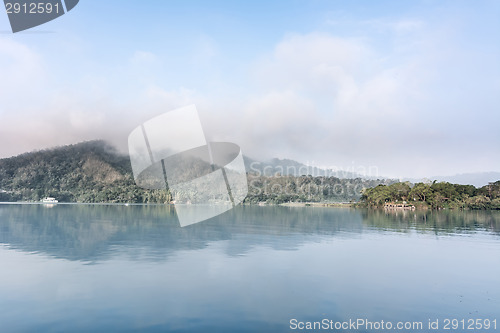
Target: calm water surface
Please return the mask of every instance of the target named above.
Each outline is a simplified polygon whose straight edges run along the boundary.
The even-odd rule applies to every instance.
[[[180,229],[173,208],[162,206],[76,205],[0,205],[0,332],[294,332],[289,321],[312,322],[326,319],[335,322],[363,319],[374,322],[423,322],[423,330],[391,330],[395,332],[428,332],[428,322],[438,320],[441,332],[446,318],[497,320],[497,327],[475,332],[500,332],[500,212],[464,212],[390,213],[335,208],[239,207],[219,217]],[[384,331],[359,327],[346,332]],[[472,332],[459,327],[449,332]]]

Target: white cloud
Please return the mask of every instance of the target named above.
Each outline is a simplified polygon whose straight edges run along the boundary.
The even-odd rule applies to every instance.
[[[291,91],[283,91],[281,92],[271,92],[251,100],[243,107],[243,116],[238,141],[242,143],[246,152],[252,156],[267,157],[288,157],[289,154],[306,153],[311,145],[316,145],[317,136],[311,136],[310,132],[313,128],[317,134],[324,130],[317,123],[317,116],[314,103],[307,99],[299,96]]]
[[[29,151],[79,142],[84,140],[105,139],[125,151],[128,133],[135,127],[146,120],[161,113],[193,102],[194,91],[182,88],[170,91],[163,90],[154,84],[154,75],[161,62],[153,53],[140,51],[134,53],[128,60],[126,71],[120,73],[124,86],[116,87],[118,80],[106,77],[101,73],[90,72],[81,77],[76,77],[69,86],[54,82],[49,71],[45,70],[47,62],[36,52],[22,44],[8,39],[0,39],[0,72],[7,75],[0,80],[0,157],[10,156]],[[134,94],[118,93],[120,89],[130,89]],[[147,70],[151,76],[146,78]]]
[[[207,35],[201,35],[195,42],[193,52],[192,61],[195,66],[199,66],[208,65],[212,59],[218,55],[219,53],[217,44],[214,39]]]
[[[415,19],[388,24],[386,28],[396,35],[391,46],[382,51],[371,48],[371,41],[337,37],[321,34],[290,35],[279,43],[272,53],[258,63],[256,83],[262,93],[255,101],[266,100],[267,91],[274,91],[276,96],[286,96],[290,103],[276,103],[268,108],[261,125],[253,124],[259,131],[247,132],[253,146],[274,149],[275,156],[281,155],[284,150],[289,157],[304,161],[313,159],[322,164],[349,165],[354,161],[363,165],[377,165],[383,175],[426,175],[497,169],[498,156],[491,156],[486,164],[480,165],[473,160],[484,160],[489,144],[484,141],[468,152],[474,159],[458,163],[457,152],[464,148],[464,139],[457,139],[457,132],[477,128],[477,122],[465,122],[460,119],[462,110],[467,110],[469,103],[480,90],[472,90],[470,95],[448,95],[454,90],[445,85],[436,86],[436,79],[445,82],[453,79],[447,71],[455,62],[454,58],[444,57],[436,46],[460,47],[447,39],[446,28],[441,29],[439,35],[432,31],[427,31],[424,23]],[[480,114],[490,118],[493,104],[489,104],[488,108],[479,110]],[[256,105],[249,113],[258,114],[257,110],[266,108],[251,100],[250,105]],[[293,111],[289,123],[284,116],[288,109]],[[402,33],[416,33],[410,38],[399,38]],[[299,141],[293,124],[301,128]],[[293,102],[298,95],[302,103]],[[270,126],[271,121],[281,125]],[[450,86],[460,83],[451,81]],[[283,142],[280,147],[275,142]],[[421,156],[426,156],[426,163]]]
[[[267,124],[273,122],[291,128],[293,123],[302,129],[300,141],[309,143],[309,153],[316,156],[325,155],[323,151],[330,151],[329,158],[333,159],[344,158],[338,154],[355,153],[372,155],[374,146],[385,141],[394,143],[393,136],[401,131],[394,131],[395,123],[401,122],[404,129],[408,127],[403,124],[415,113],[411,105],[415,98],[418,78],[410,76],[416,74],[409,63],[391,67],[384,67],[374,51],[361,41],[341,38],[318,34],[292,35],[279,43],[270,57],[259,64],[258,84],[269,89],[280,89],[281,94],[289,103],[276,104],[266,110],[266,116],[261,119]],[[287,130],[281,133],[274,128],[261,124],[260,132],[266,131],[267,135],[252,136],[253,141],[269,141],[269,136],[274,135],[275,140],[280,137],[287,139],[291,147],[296,144],[293,131]],[[253,103],[256,107],[249,114],[260,114],[256,110],[266,109],[261,105]],[[295,102],[293,96],[304,96],[301,103]],[[288,122],[285,116],[290,110],[294,110]]]
[[[149,65],[150,64],[154,64],[159,62],[158,58],[154,53],[145,51],[137,51],[131,56],[130,60],[132,64],[145,64]]]
[[[259,63],[257,69],[257,78],[264,87],[281,88],[292,88],[325,91],[322,87],[336,81],[335,74],[341,74],[347,72],[354,74],[358,73],[360,69],[358,66],[361,59],[365,57],[368,51],[360,41],[345,39],[315,33],[305,35],[290,35],[278,44],[271,55]]]
[[[491,76],[475,74],[481,59],[447,38],[447,29],[436,29],[417,19],[371,22],[372,27],[377,26],[392,38],[380,50],[370,38],[345,38],[326,33],[292,34],[285,36],[271,51],[257,59],[251,71],[253,81],[244,89],[235,86],[248,79],[232,76],[221,80],[225,95],[211,93],[189,85],[166,89],[159,82],[170,82],[170,77],[158,77],[176,69],[153,52],[141,50],[124,56],[109,73],[97,70],[75,78],[71,85],[64,87],[51,79],[44,58],[25,45],[0,37],[0,73],[5,74],[0,83],[0,152],[3,157],[35,149],[99,138],[107,139],[124,150],[128,133],[139,124],[161,113],[193,103],[197,106],[209,140],[237,142],[241,145],[244,153],[257,158],[281,157],[316,162],[323,165],[377,165],[380,173],[386,175],[421,176],[493,169],[498,170],[499,157],[491,153],[498,144],[498,134],[491,134],[494,121],[491,95],[477,102],[478,91],[490,81],[497,85],[489,91],[498,91],[498,77],[491,79],[495,74],[494,67]],[[211,69],[209,63],[219,52],[213,40],[208,37],[195,42],[200,58],[190,57],[182,64],[196,65],[193,71]],[[478,131],[477,119],[484,119],[486,140],[478,140],[467,134],[469,130]],[[468,149],[469,158],[465,162],[460,155],[461,149]],[[467,78],[467,94],[461,91]],[[452,57],[453,51],[461,57]]]
[[[392,24],[392,28],[394,29],[396,33],[401,34],[405,33],[418,31],[424,27],[424,22],[420,20],[412,19],[402,19],[404,20],[399,20]]]
[[[37,103],[39,98],[43,98],[46,71],[42,57],[38,55],[35,51],[23,44],[15,41],[9,38],[0,37],[0,71],[2,78],[0,81],[0,114],[7,111],[11,112],[18,107],[20,98],[23,102],[22,107],[31,107]],[[16,113],[21,110],[15,110]]]

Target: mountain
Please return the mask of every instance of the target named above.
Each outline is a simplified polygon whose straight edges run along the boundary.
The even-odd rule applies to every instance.
[[[173,199],[179,199],[182,193],[171,193],[165,190],[148,190],[137,186],[133,177],[130,161],[128,156],[119,152],[104,141],[89,141],[82,143],[27,153],[10,158],[0,159],[0,201],[39,201],[45,197],[54,197],[61,202],[160,203],[169,202]],[[367,179],[353,172],[335,172],[310,166],[288,159],[274,159],[264,162],[244,157],[248,177],[248,195],[245,201],[249,203],[258,203],[262,202],[275,203],[303,201],[318,201],[325,202],[358,200],[363,190],[381,184],[391,185],[396,180],[386,179]],[[433,179],[462,184],[472,184],[478,187],[500,179],[500,173],[458,175],[453,177],[437,177]]]
[[[0,159],[0,201],[39,201],[45,197],[54,197],[61,202],[160,203],[169,202],[173,199],[178,199],[181,193],[171,193],[165,190],[147,190],[136,185],[133,176],[129,157],[103,141],[89,141],[82,143],[23,154],[15,157]],[[261,162],[245,157],[245,163],[247,167],[249,191],[246,202],[253,203],[261,202],[276,203],[295,201],[347,201],[359,199],[364,188],[375,186],[382,183],[387,184],[394,182],[389,180],[365,180],[354,174],[346,174],[340,179],[327,171],[290,160],[275,159],[265,162]],[[349,175],[354,179],[345,179]]]
[[[308,165],[289,159],[280,159],[276,158],[266,161],[259,161],[245,156],[244,159],[247,172],[258,175],[269,176],[281,175],[282,176],[297,176],[310,175],[314,177],[320,176],[325,177],[335,177],[341,179],[353,179],[357,178],[370,179],[375,179],[378,177],[369,177],[353,172],[341,170],[324,169]]]
[[[481,172],[477,173],[467,173],[459,174],[451,176],[438,176],[431,178],[440,181],[445,181],[451,183],[467,185],[473,185],[476,187],[481,187],[487,185],[500,179],[500,172]]]
[[[430,182],[434,181],[439,182],[448,182],[453,184],[466,185],[472,185],[478,188],[482,187],[494,182],[498,181],[500,178],[500,172],[480,172],[476,173],[467,173],[459,174],[448,176],[435,176],[427,178],[405,178],[401,181],[408,181],[412,183],[426,182]]]
[[[362,175],[354,172],[342,170],[322,169],[317,167],[311,166],[289,159],[280,159],[276,158],[263,162],[253,159],[245,157],[245,165],[248,172],[260,175],[267,176],[281,175],[284,176],[288,175],[295,176],[310,175],[314,177],[322,176],[323,177],[335,177],[341,179],[354,179],[358,178],[375,180],[376,179],[390,179],[387,177],[375,177]],[[476,173],[466,173],[447,176],[435,176],[423,179],[411,178],[405,178],[404,181],[409,181],[412,183],[424,182],[428,181],[447,182],[454,184],[465,185],[472,185],[479,188],[499,180],[500,178],[500,172],[480,172]]]
[[[169,199],[164,192],[144,190],[135,185],[128,156],[121,154],[113,147],[103,141],[90,141],[82,143],[22,154],[11,158],[0,159],[0,201],[38,201],[47,196],[55,197],[61,202],[165,202]]]

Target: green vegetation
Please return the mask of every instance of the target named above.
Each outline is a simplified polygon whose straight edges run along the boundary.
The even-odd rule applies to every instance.
[[[48,196],[57,198],[61,202],[76,202],[99,203],[103,202],[120,203],[165,203],[171,200],[170,195],[167,191],[153,190],[146,190],[136,186],[128,157],[118,153],[114,148],[102,141],[92,141],[48,150],[24,154],[14,157],[0,160],[0,201],[14,202],[19,201],[39,201],[43,198]]]
[[[388,185],[379,185],[373,188],[366,189],[361,198],[360,206],[369,207],[382,207],[385,203],[406,201],[412,204],[418,208],[428,208],[439,209],[443,208],[458,209],[500,209],[500,181],[478,188],[471,185],[464,185],[452,184],[447,182],[419,183],[412,185],[407,182],[401,182]]]
[[[119,153],[112,147],[102,141],[92,141],[48,150],[23,154],[15,157],[0,160],[0,201],[39,201],[45,197],[54,197],[61,202],[114,203],[165,203],[175,199],[182,200],[183,193],[170,193],[166,190],[146,190],[136,185],[128,156]],[[248,174],[249,193],[244,203],[253,204],[257,203],[278,204],[292,202],[346,202],[359,200],[362,190],[367,187],[372,187],[381,183],[389,184],[393,181],[385,180],[341,179],[335,177],[289,176],[265,176],[257,172]]]
[[[0,202],[33,201],[37,202],[46,197],[54,197],[61,202],[114,203],[167,203],[175,199],[182,200],[183,193],[171,193],[167,190],[146,190],[136,185],[128,156],[119,153],[114,148],[102,141],[91,141],[73,145],[24,154],[14,157],[0,160]],[[418,207],[445,208],[493,209],[500,209],[500,181],[478,189],[470,185],[455,185],[448,183],[417,184],[401,183],[390,180],[340,179],[335,177],[291,176],[277,173],[273,176],[263,175],[259,172],[249,172],[248,176],[248,195],[243,203],[250,204],[278,204],[294,202],[351,202],[361,200],[360,206],[371,207],[381,207],[387,202],[407,201]]]
[[[310,176],[283,176],[277,175],[272,177],[264,176],[257,174],[248,174],[248,181],[249,191],[245,203],[257,204],[255,203],[278,204],[293,202],[350,202],[359,200],[363,191],[367,188],[375,186],[379,184],[390,184],[394,182],[390,180],[367,180],[359,178],[351,179],[341,179],[334,177],[330,177],[320,176],[316,177]]]

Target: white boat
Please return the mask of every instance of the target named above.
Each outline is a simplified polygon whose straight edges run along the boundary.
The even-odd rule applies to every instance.
[[[56,198],[51,197],[47,197],[41,200],[43,202],[41,203],[46,203],[51,204],[58,203],[58,200],[54,199]]]

